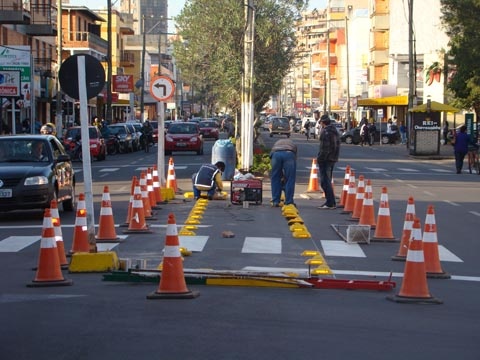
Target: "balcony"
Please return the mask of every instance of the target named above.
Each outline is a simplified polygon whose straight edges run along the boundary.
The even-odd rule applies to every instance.
[[[131,52],[124,52],[121,54],[120,61],[120,66],[123,67],[134,67],[135,65],[135,53]]]
[[[53,6],[51,1],[47,1],[44,3],[30,3],[29,7],[31,19],[29,24],[19,25],[18,29],[19,31],[31,36],[57,36],[57,8]]]
[[[370,53],[371,59],[371,63],[376,66],[384,64],[388,64],[388,51],[386,50],[375,50],[377,51],[373,51]]]
[[[377,31],[388,30],[389,28],[389,20],[388,15],[377,15],[373,17],[371,23],[372,27],[372,31]]]
[[[91,49],[106,55],[108,48],[108,42],[97,35],[93,33],[84,31],[72,31],[70,32],[63,32],[63,36],[64,50],[73,49],[84,50]]]
[[[27,8],[24,8],[22,0],[0,0],[0,24],[26,24],[30,23],[30,15]]]

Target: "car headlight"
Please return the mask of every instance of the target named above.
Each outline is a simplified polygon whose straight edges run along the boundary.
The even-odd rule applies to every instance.
[[[96,144],[91,144],[90,147],[94,149],[96,149],[98,145],[95,143]]]
[[[169,142],[173,142],[174,141],[172,137],[168,135],[165,136],[165,141]]]
[[[30,177],[25,179],[24,185],[26,186],[39,185],[44,185],[48,184],[48,178],[44,176],[33,176],[35,177]]]
[[[190,138],[190,142],[194,142],[194,143],[200,140],[198,138],[197,136],[194,137]]]

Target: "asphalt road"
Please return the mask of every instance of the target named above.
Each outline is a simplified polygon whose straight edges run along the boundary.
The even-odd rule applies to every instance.
[[[363,147],[342,145],[341,158],[334,172],[337,196],[341,190],[347,164],[372,181],[375,207],[377,212],[381,189],[387,186],[393,233],[401,238],[408,196],[414,197],[416,214],[424,224],[428,204],[434,206],[442,268],[451,275],[451,279],[428,279],[428,288],[432,296],[443,301],[442,305],[403,304],[387,301],[385,297],[397,294],[401,285],[405,263],[391,260],[398,250],[399,242],[373,242],[369,244],[346,244],[333,227],[344,229],[353,222],[340,209],[327,211],[316,208],[322,204],[321,193],[307,193],[312,161],[316,156],[318,143],[296,134],[292,138],[299,144],[298,173],[295,202],[312,238],[294,239],[280,209],[269,207],[270,191],[268,179],[263,182],[263,203],[245,208],[226,201],[210,201],[194,236],[180,238],[180,242],[194,253],[184,259],[184,269],[212,269],[224,271],[283,271],[303,273],[307,271],[303,250],[320,250],[336,279],[388,280],[390,274],[398,286],[391,291],[341,290],[189,285],[189,289],[201,293],[196,299],[168,300],[147,300],[146,296],[158,289],[158,283],[104,282],[102,274],[64,272],[66,278],[73,280],[73,285],[65,287],[29,288],[38,257],[42,220],[42,212],[0,214],[0,259],[4,270],[0,274],[0,311],[1,329],[0,358],[5,359],[302,359],[318,357],[334,359],[451,359],[480,359],[478,309],[480,270],[478,266],[480,205],[479,175],[455,174],[450,147],[442,147],[443,158],[438,160],[411,158],[401,145]],[[156,163],[156,152],[110,156],[106,161],[92,163],[96,220],[99,214],[103,185],[109,185],[116,225],[126,220],[131,179],[144,169]],[[162,206],[150,223],[152,234],[123,234],[121,227],[116,228],[123,241],[110,246],[122,258],[144,261],[149,269],[155,269],[162,260],[168,214],[174,214],[180,229],[195,204],[178,193],[176,200]],[[200,164],[211,160],[211,147],[206,146],[205,155],[173,154],[178,185],[183,191],[190,191],[190,176]],[[75,214],[61,213],[65,249],[71,248]],[[79,181],[77,194],[83,190],[81,164],[77,163]],[[279,137],[270,138],[264,134],[263,139],[268,147]],[[223,239],[222,231],[232,231],[236,237]]]

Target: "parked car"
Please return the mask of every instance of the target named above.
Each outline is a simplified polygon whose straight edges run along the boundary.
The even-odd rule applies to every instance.
[[[135,122],[126,122],[125,124],[128,128],[132,136],[132,145],[133,151],[137,151],[143,148],[140,138],[142,134],[138,131],[138,127],[135,126],[135,124],[138,124],[141,129],[142,124]]]
[[[299,133],[301,130],[302,125],[302,121],[301,119],[297,119],[294,125],[292,130],[296,133]]]
[[[272,138],[274,134],[285,135],[289,138],[291,134],[291,129],[289,119],[286,117],[272,117],[271,120],[269,127],[269,134]]]
[[[121,153],[132,152],[133,152],[133,144],[132,135],[129,129],[125,124],[121,123],[118,123],[109,125],[108,124],[111,135],[115,135],[119,138],[120,147],[119,149]]]
[[[95,158],[98,160],[105,160],[107,152],[105,140],[102,135],[99,129],[95,126],[88,126],[89,136],[90,152],[91,158]],[[67,129],[63,138],[63,144],[67,152],[75,148],[77,140],[81,139],[81,126],[74,126]]]
[[[218,126],[216,121],[212,120],[205,120],[198,123],[200,131],[204,139],[209,138],[213,138],[214,140],[218,140],[219,136],[219,131]]]
[[[387,133],[387,123],[376,123],[376,130],[374,136],[374,141],[378,143],[381,139],[381,144],[390,144],[388,143],[395,144],[399,137],[398,130],[391,133]],[[347,144],[359,144],[361,141],[360,131],[361,127],[357,127],[346,131],[341,135],[341,141]]]
[[[165,155],[170,155],[174,151],[194,151],[199,155],[203,155],[203,139],[198,124],[193,122],[174,122],[171,123],[165,136]]]
[[[41,209],[50,207],[51,200],[56,199],[64,211],[75,211],[75,175],[70,158],[60,141],[54,135],[13,135],[11,136],[0,136],[0,212],[18,210]],[[40,157],[34,156],[34,148],[39,150]]]

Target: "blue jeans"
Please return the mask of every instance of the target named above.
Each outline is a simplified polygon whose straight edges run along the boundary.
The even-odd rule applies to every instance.
[[[460,173],[462,170],[464,162],[464,159],[466,155],[466,153],[457,151],[454,152],[455,158],[455,162],[457,173]]]
[[[282,177],[286,178],[284,187],[285,195],[285,205],[292,204],[294,203],[294,196],[296,176],[296,154],[290,151],[277,151],[272,154],[271,163],[272,168],[271,173],[271,181],[272,203],[276,205],[280,203],[282,188]]]
[[[197,174],[193,174],[192,179],[193,189],[194,199],[196,199],[200,197],[201,195],[201,191],[207,191],[207,196],[209,197],[213,197],[215,194],[216,187],[216,183],[214,182],[213,186],[208,190],[198,190],[194,184],[195,180],[195,175]]]
[[[320,185],[325,194],[325,198],[326,200],[325,204],[330,207],[336,206],[336,202],[332,185],[333,169],[335,162],[327,161],[325,162],[319,162],[318,165],[319,167]]]

